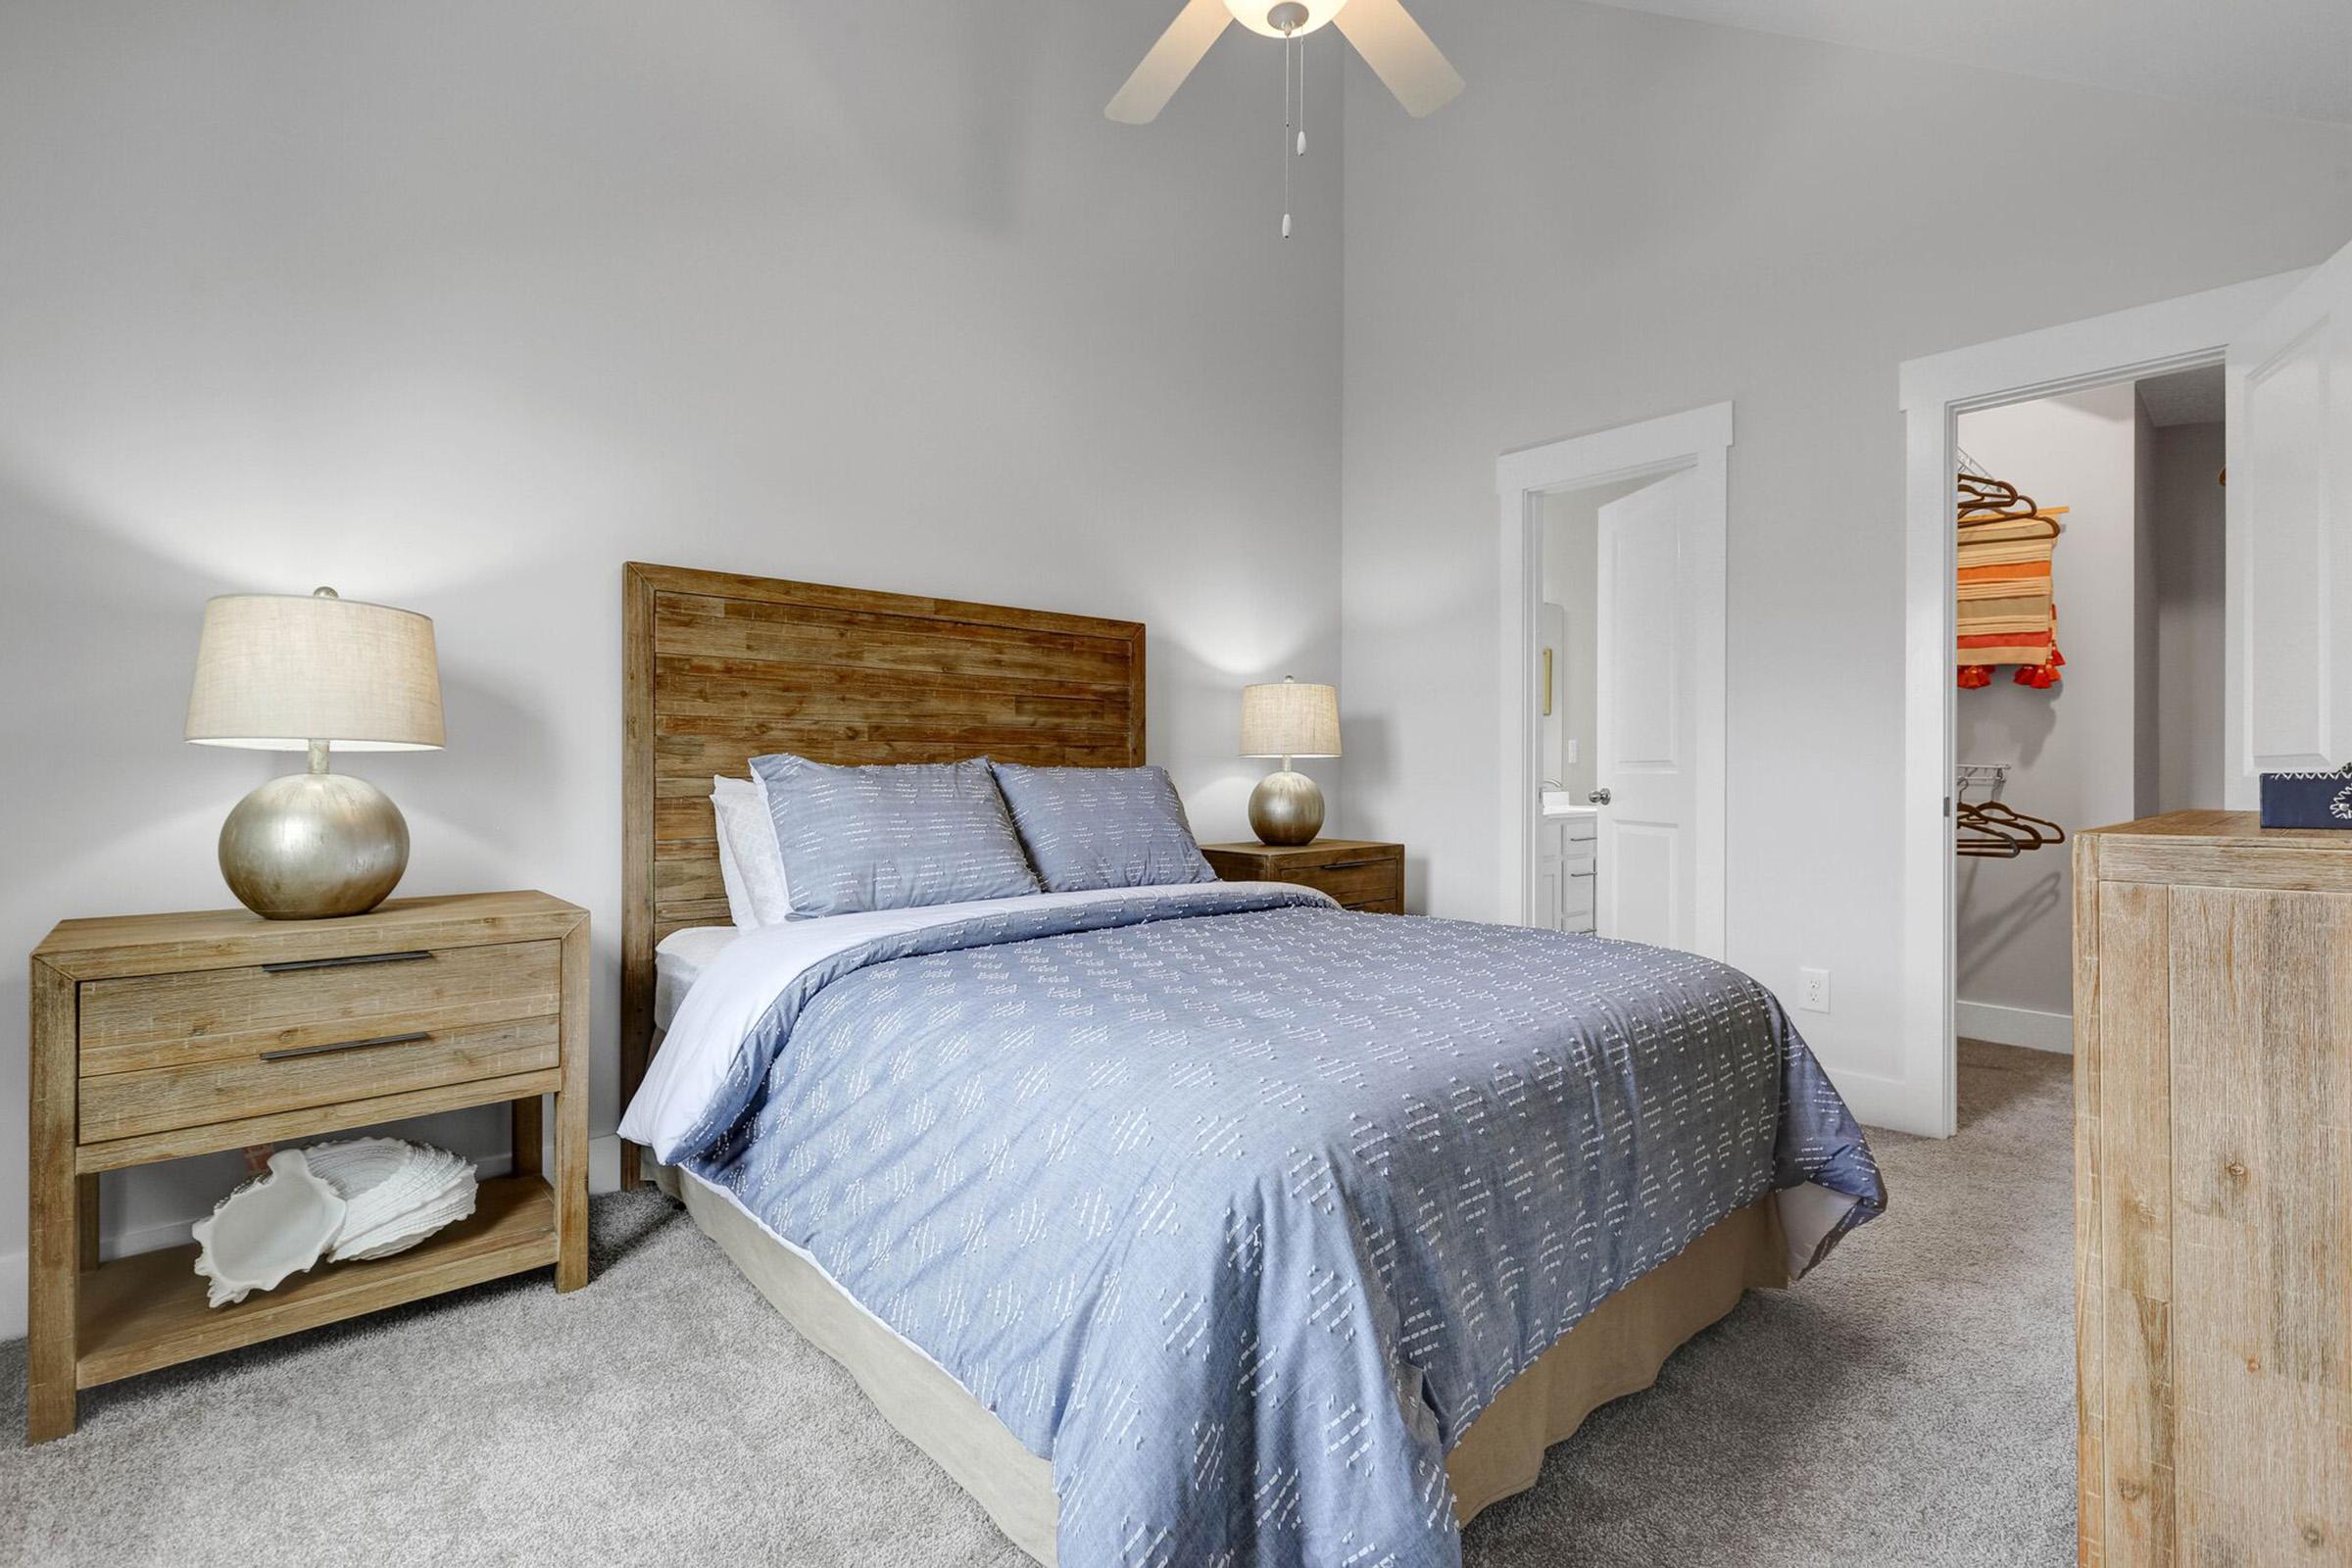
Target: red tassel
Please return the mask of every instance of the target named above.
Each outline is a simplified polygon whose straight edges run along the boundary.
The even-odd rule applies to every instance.
[[[2015,683],[2038,690],[2045,690],[2057,684],[2059,678],[2054,662],[2032,666],[2019,666],[2014,677]]]
[[[2046,690],[2057,684],[2060,678],[2058,671],[2067,662],[2055,641],[2057,612],[2053,603],[2051,613],[2052,636],[2048,661],[2038,665],[2020,667],[2014,678],[2017,683],[2037,690]]]

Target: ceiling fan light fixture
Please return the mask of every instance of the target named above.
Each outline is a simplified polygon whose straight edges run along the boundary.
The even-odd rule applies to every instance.
[[[1398,0],[1186,0],[1181,10],[1103,111],[1108,119],[1140,125],[1153,121],[1227,27],[1238,22],[1250,31],[1284,42],[1286,97],[1292,77],[1290,44],[1332,23],[1410,115],[1420,119],[1441,108],[1463,90],[1463,80]]]
[[[1223,0],[1233,19],[1250,30],[1270,38],[1301,37],[1331,23],[1348,0]]]

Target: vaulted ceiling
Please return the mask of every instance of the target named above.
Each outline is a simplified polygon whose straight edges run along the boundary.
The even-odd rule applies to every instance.
[[[2352,124],[2352,0],[1602,0],[1624,8],[2095,86],[2229,105],[2260,113]]]

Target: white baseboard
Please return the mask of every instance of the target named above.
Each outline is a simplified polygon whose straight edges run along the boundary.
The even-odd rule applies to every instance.
[[[101,1258],[123,1256],[188,1244],[190,1227],[210,1209],[208,1205],[181,1218],[101,1233]],[[28,1257],[25,1250],[0,1253],[0,1343],[24,1337],[27,1327]],[[609,1192],[618,1187],[619,1140],[613,1135],[590,1139],[589,1155],[591,1192]],[[484,1179],[505,1175],[512,1167],[511,1155],[497,1154],[475,1160],[477,1174]]]
[[[1954,1004],[1955,1030],[1960,1037],[2058,1054],[2072,1054],[2074,1021],[2071,1014],[1960,1001]]]
[[[27,1254],[23,1249],[0,1254],[0,1341],[11,1341],[23,1338],[26,1332],[28,1298]]]

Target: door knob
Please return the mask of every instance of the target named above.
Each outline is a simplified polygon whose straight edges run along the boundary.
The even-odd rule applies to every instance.
[[[1606,806],[1611,803],[1612,796],[1611,791],[1605,787],[1600,787],[1591,792],[1588,797],[1590,803],[1598,806]]]

